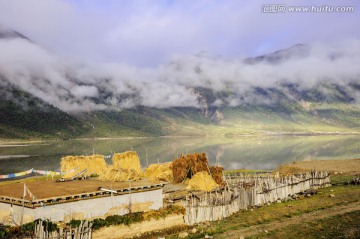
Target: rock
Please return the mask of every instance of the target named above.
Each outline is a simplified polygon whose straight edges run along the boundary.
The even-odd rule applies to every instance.
[[[269,202],[267,202],[266,205],[269,206],[272,204]]]
[[[329,194],[330,199],[331,198],[335,198],[335,195],[333,194]]]
[[[251,207],[250,211],[254,211]]]
[[[205,238],[209,238],[210,239],[214,237],[207,235],[206,235],[205,234]]]
[[[266,230],[263,231],[266,233],[268,233],[268,231]]]
[[[355,178],[348,183],[348,184],[355,185],[360,185],[360,177],[356,177],[358,178]]]
[[[331,189],[330,192],[331,192],[335,191]]]
[[[318,192],[318,190],[314,189],[309,189],[305,190],[304,194],[306,195],[310,194],[311,195],[317,194]]]
[[[304,196],[308,197],[311,197],[311,194],[307,194]]]
[[[292,200],[293,199],[297,199],[299,196],[296,194],[292,194],[294,195],[291,195]]]
[[[245,239],[243,235],[240,235],[239,239]]]
[[[275,202],[280,203],[281,203],[281,199],[280,201],[279,199]]]
[[[177,236],[180,238],[184,238],[188,236],[189,234],[186,232],[182,232]]]
[[[197,231],[197,229],[196,228],[192,228],[191,231],[191,233],[195,234]]]

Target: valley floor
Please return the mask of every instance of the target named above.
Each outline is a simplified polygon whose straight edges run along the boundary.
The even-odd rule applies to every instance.
[[[332,228],[325,226],[326,221],[336,217],[342,217],[346,215],[350,215],[356,213],[358,218],[360,215],[360,202],[356,200],[356,202],[345,205],[336,206],[321,210],[317,210],[309,213],[305,213],[301,215],[292,218],[288,218],[277,221],[266,223],[237,230],[231,230],[213,238],[225,238],[232,239],[230,238],[238,239],[240,235],[246,238],[290,238],[289,231],[290,230],[298,230],[296,234],[296,238],[310,238],[308,232],[315,231],[314,228],[305,230],[303,229],[311,225],[318,225],[318,229],[322,229],[324,230]],[[360,229],[356,232],[358,236],[360,233]],[[358,220],[353,218],[352,220]]]

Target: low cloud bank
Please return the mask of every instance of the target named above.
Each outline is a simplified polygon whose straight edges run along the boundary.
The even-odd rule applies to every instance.
[[[351,82],[360,82],[360,40],[353,39],[332,44],[315,44],[304,46],[299,46],[276,53],[277,60],[272,59],[270,55],[259,61],[252,61],[247,59],[229,60],[218,57],[213,57],[202,54],[191,56],[181,56],[175,57],[167,64],[152,68],[141,68],[118,63],[107,64],[85,63],[74,62],[67,59],[60,58],[26,39],[16,38],[12,39],[0,39],[0,74],[11,83],[26,91],[67,112],[128,108],[140,105],[161,108],[181,106],[201,107],[196,88],[206,88],[215,92],[224,92],[231,93],[227,99],[214,101],[214,105],[223,105],[236,106],[250,102],[263,100],[251,92],[254,87],[269,88],[276,88],[285,92],[284,84],[295,84],[301,89],[311,89],[324,84],[338,84],[348,89],[348,93],[359,102],[360,96],[359,92],[348,86]]]

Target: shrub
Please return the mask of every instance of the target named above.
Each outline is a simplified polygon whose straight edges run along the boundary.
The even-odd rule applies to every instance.
[[[81,220],[77,220],[73,219],[68,223],[67,224],[67,225],[75,228],[80,226],[81,222]]]

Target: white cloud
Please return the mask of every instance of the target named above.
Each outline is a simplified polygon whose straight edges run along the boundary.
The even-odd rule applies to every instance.
[[[77,63],[73,61],[67,61],[24,39],[15,39],[11,40],[0,40],[0,71],[10,82],[52,104],[66,111],[84,111],[111,108],[127,108],[139,105],[162,108],[180,106],[186,106],[199,107],[198,96],[194,89],[198,87],[210,89],[215,92],[228,92],[232,94],[224,102],[218,100],[213,103],[217,105],[224,103],[233,106],[253,102],[270,103],[265,99],[250,92],[254,87],[273,87],[283,90],[281,85],[284,81],[298,84],[300,88],[305,89],[316,87],[321,83],[339,83],[345,86],[350,82],[358,82],[360,78],[360,41],[354,39],[332,44],[317,43],[309,46],[309,53],[300,57],[291,57],[277,64],[266,62],[261,62],[257,64],[247,64],[241,59],[231,60],[203,55],[197,56],[178,56],[169,63],[159,67],[149,68],[136,67],[123,64],[99,64]],[[353,97],[358,98],[358,92],[349,90]],[[280,57],[288,57],[288,52],[282,52]]]
[[[120,62],[140,66],[157,66],[164,63],[174,55],[190,55],[203,50],[213,55],[219,54],[231,58],[262,54],[284,48],[299,43],[312,43],[316,41],[329,42],[349,38],[360,38],[360,31],[357,24],[360,20],[360,4],[349,0],[337,1],[314,0],[305,2],[298,0],[290,1],[280,0],[275,4],[298,5],[343,5],[355,6],[355,13],[299,13],[267,14],[261,12],[261,7],[268,2],[227,0],[221,1],[171,1],[165,0],[153,1],[111,0],[107,1],[91,0],[86,1],[36,0],[0,0],[0,23],[19,31],[25,34],[35,41],[60,55],[75,59],[89,59],[99,62]]]

